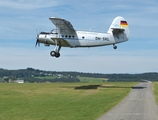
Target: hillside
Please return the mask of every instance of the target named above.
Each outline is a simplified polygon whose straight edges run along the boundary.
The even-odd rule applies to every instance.
[[[147,73],[135,74],[109,74],[91,73],[73,72],[63,72],[51,71],[47,71],[31,68],[15,70],[11,70],[3,69],[1,67],[0,72],[0,80],[3,81],[7,81],[10,79],[12,80],[23,79],[28,82],[64,82],[79,82],[81,78],[85,77],[92,78],[102,78],[108,80],[108,82],[112,82],[129,81],[139,81],[143,80],[158,81],[158,73],[156,72]],[[103,82],[105,82],[104,79]]]

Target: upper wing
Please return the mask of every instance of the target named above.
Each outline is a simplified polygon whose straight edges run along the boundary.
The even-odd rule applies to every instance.
[[[52,23],[57,27],[60,33],[62,32],[67,33],[74,33],[75,31],[75,30],[70,22],[64,19],[60,18],[50,17],[52,18],[49,18]]]

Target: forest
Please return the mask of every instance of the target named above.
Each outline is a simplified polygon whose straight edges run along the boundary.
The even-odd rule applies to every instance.
[[[110,74],[92,73],[74,72],[76,71],[72,72],[67,71],[67,72],[49,71],[42,70],[31,68],[21,69],[15,70],[11,70],[0,68],[0,80],[1,82],[5,82],[9,80],[13,80],[22,79],[25,81],[30,82],[80,82],[80,77],[100,78],[104,78],[107,79],[107,82],[125,82],[142,81],[147,80],[154,81],[158,81],[158,72],[153,72],[134,74],[127,74],[129,73],[120,74],[114,73]],[[103,82],[105,82],[104,80]]]

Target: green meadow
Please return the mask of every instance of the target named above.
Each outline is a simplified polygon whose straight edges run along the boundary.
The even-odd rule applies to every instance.
[[[84,77],[78,76],[77,78],[82,82],[105,82],[109,79],[105,78],[98,78],[88,77]]]
[[[120,102],[130,91],[132,86],[137,83],[129,83],[131,82],[125,83],[126,82],[118,83],[113,83],[106,82],[102,83],[48,83],[50,84],[44,83],[34,83],[18,84],[0,83],[0,120],[95,120],[110,109]]]
[[[158,82],[154,82],[153,85],[153,89],[155,97],[157,103],[158,105]]]

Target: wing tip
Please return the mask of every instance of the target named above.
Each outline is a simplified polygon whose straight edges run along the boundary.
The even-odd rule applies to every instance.
[[[65,20],[63,18],[53,17],[48,18],[51,20],[51,19],[55,20],[56,19]]]

